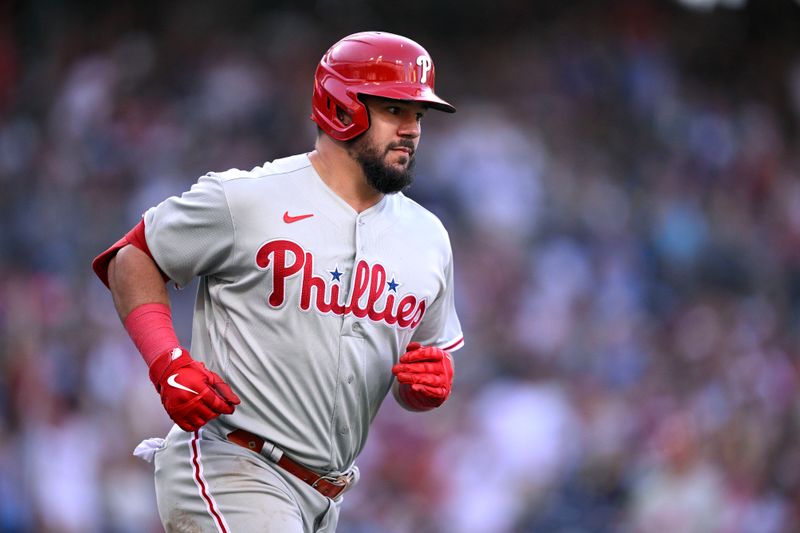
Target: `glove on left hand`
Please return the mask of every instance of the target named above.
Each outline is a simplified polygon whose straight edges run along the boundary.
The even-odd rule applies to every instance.
[[[419,410],[427,410],[440,406],[450,395],[454,373],[452,359],[449,353],[439,348],[433,347],[424,347],[417,343],[411,343],[407,348],[407,352],[399,358],[399,363],[391,369],[400,384],[400,396],[407,406]]]

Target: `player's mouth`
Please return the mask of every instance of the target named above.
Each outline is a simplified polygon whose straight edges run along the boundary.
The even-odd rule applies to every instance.
[[[409,141],[402,141],[397,143],[392,143],[389,147],[389,151],[393,151],[402,153],[410,157],[414,154],[414,148],[413,144]]]

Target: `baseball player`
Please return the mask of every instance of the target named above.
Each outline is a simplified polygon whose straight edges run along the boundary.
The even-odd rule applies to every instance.
[[[346,37],[329,48],[316,69],[311,114],[320,131],[312,152],[272,161],[248,171],[235,169],[204,175],[181,197],[171,197],[147,211],[135,227],[93,262],[94,270],[110,290],[125,327],[149,367],[149,375],[174,426],[165,439],[148,439],[134,453],[154,460],[158,509],[166,531],[298,533],[335,530],[343,493],[357,481],[356,458],[364,446],[370,424],[390,389],[400,405],[417,412],[439,407],[450,395],[453,372],[452,352],[464,344],[454,305],[452,254],[447,233],[436,217],[400,192],[409,185],[423,116],[429,108],[453,113],[456,109],[434,94],[434,64],[425,49],[407,37],[367,31]],[[165,280],[184,286],[197,275],[200,279],[193,321],[191,351],[179,345],[173,328]]]

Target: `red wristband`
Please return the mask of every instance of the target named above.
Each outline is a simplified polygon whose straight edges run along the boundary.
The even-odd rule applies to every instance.
[[[129,313],[124,322],[124,326],[149,368],[155,359],[160,355],[180,346],[173,326],[170,309],[167,305],[159,303],[148,303],[139,306]]]

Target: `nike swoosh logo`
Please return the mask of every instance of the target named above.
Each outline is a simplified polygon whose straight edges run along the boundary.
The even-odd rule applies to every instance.
[[[167,382],[169,385],[175,388],[189,392],[195,394],[199,393],[177,382],[176,379],[179,373],[176,373],[168,377]]]
[[[286,211],[283,216],[283,221],[288,224],[290,224],[302,220],[309,218],[314,216],[314,214],[308,214],[293,216],[289,215],[288,211]]]

